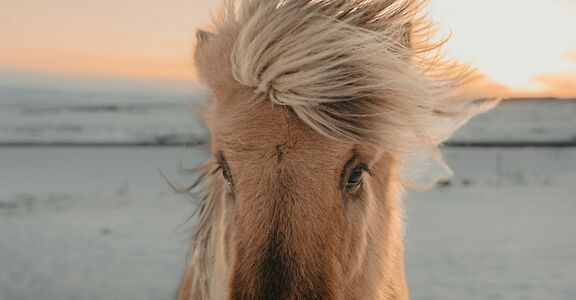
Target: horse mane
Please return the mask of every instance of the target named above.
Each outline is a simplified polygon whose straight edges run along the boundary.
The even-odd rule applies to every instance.
[[[222,197],[223,190],[212,183],[211,177],[219,170],[219,166],[210,158],[200,169],[191,169],[181,168],[182,173],[194,173],[199,175],[189,187],[181,187],[175,185],[165,177],[167,181],[177,193],[189,195],[194,199],[200,199],[198,206],[191,217],[198,215],[193,234],[189,256],[190,264],[188,272],[192,272],[194,280],[191,284],[189,299],[209,299],[209,283],[211,271],[211,264],[214,260],[213,257],[214,249],[211,247],[213,243],[212,238],[213,218],[215,211],[217,200]]]
[[[219,55],[225,54],[228,67],[212,70],[245,88],[252,90],[254,97],[236,101],[254,101],[258,99],[289,107],[303,122],[327,137],[375,146],[404,160],[425,148],[442,160],[437,147],[470,118],[487,109],[488,105],[479,105],[471,99],[462,98],[453,91],[471,78],[472,71],[465,66],[445,58],[441,49],[446,40],[434,41],[434,27],[422,11],[426,0],[228,0],[214,23],[212,34],[200,34],[199,39],[220,38],[232,41],[229,49],[218,49]],[[192,289],[197,300],[207,298],[211,256],[210,243],[215,202],[221,195],[219,188],[208,183],[192,245],[191,255],[193,272],[196,276]],[[214,168],[212,163],[205,171],[208,178]]]
[[[441,48],[446,40],[434,41],[435,28],[422,11],[426,1],[411,0],[228,0],[215,26],[217,34],[234,41],[233,48],[227,50],[230,54],[230,76],[236,82],[275,104],[289,106],[302,121],[326,136],[364,144],[370,143],[391,153],[411,153],[426,147],[433,150],[471,117],[480,112],[472,100],[456,99],[454,89],[470,79],[473,72],[466,66],[444,58]]]

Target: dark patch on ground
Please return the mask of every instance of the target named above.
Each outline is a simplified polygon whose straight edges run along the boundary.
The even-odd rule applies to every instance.
[[[440,180],[435,184],[439,187],[448,187],[452,185],[452,184],[451,180],[447,179],[443,179],[441,180]]]
[[[51,194],[43,195],[39,197],[35,195],[25,194],[18,194],[14,196],[4,199],[0,199],[0,210],[10,211],[19,210],[32,211],[40,207],[45,208],[53,209],[60,212],[65,210],[66,206],[64,202],[72,199],[72,196],[67,194]]]

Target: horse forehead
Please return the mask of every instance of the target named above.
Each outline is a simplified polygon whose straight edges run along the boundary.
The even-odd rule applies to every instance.
[[[220,113],[219,117],[224,125],[219,127],[215,134],[215,140],[230,152],[239,156],[275,156],[277,160],[282,161],[296,154],[301,157],[318,155],[331,156],[336,154],[345,148],[345,144],[322,135],[299,119],[288,107],[266,103],[248,108],[236,107]]]

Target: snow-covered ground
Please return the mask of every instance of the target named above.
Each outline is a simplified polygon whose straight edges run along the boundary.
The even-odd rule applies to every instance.
[[[175,168],[181,154],[185,165],[193,166],[206,155],[198,149],[175,147],[102,147],[102,144],[176,143],[202,136],[203,130],[197,127],[182,101],[198,95],[186,92],[145,91],[139,89],[104,91],[100,89],[59,90],[49,86],[41,88],[3,87],[0,75],[0,146],[0,193],[0,300],[43,299],[173,299],[183,271],[193,221],[187,221],[195,208],[186,197],[173,194],[156,167],[182,184],[191,182],[194,176],[180,176]],[[456,177],[434,190],[408,193],[405,202],[407,218],[407,270],[413,299],[576,299],[576,148],[461,148],[443,149]],[[460,141],[571,141],[576,134],[576,102],[547,102],[530,101],[506,103],[495,111],[478,119],[457,134]],[[53,143],[100,144],[100,147],[57,147]],[[24,147],[15,144],[41,145]]]
[[[445,148],[443,152],[455,175],[445,186],[426,191],[408,193],[405,201],[407,220],[406,260],[408,277],[413,299],[576,299],[576,212],[576,148]]]
[[[33,299],[172,299],[183,270],[191,223],[185,221],[193,211],[193,207],[184,197],[173,194],[163,180],[155,165],[161,168],[167,173],[175,173],[176,158],[180,156],[180,149],[122,148],[90,149],[86,148],[0,148],[0,272],[0,300]]]

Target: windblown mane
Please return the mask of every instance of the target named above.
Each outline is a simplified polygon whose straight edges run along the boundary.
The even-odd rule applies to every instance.
[[[245,88],[252,90],[254,97],[243,101],[263,100],[289,107],[301,120],[319,132],[331,138],[372,145],[391,153],[401,161],[424,149],[437,154],[437,147],[470,118],[485,109],[464,98],[456,99],[453,90],[469,78],[470,73],[466,67],[443,58],[441,47],[445,41],[434,42],[434,29],[421,9],[425,4],[425,0],[228,0],[214,24],[214,35],[229,42],[229,49],[218,49],[218,55],[224,54],[227,66],[212,70]],[[206,299],[209,276],[211,217],[215,200],[221,192],[217,187],[209,185],[192,246],[192,265],[197,276],[193,289],[197,299]],[[210,175],[214,164],[209,164],[205,171]]]
[[[215,23],[216,33],[233,41],[233,49],[223,50],[230,52],[231,76],[235,81],[276,104],[288,106],[307,124],[327,136],[365,144],[371,143],[392,153],[409,153],[427,147],[432,149],[450,136],[453,131],[478,112],[469,101],[455,101],[451,92],[471,74],[466,67],[443,58],[441,50],[444,41],[433,42],[434,28],[421,11],[425,1],[409,0],[231,0],[225,5],[222,15]]]

